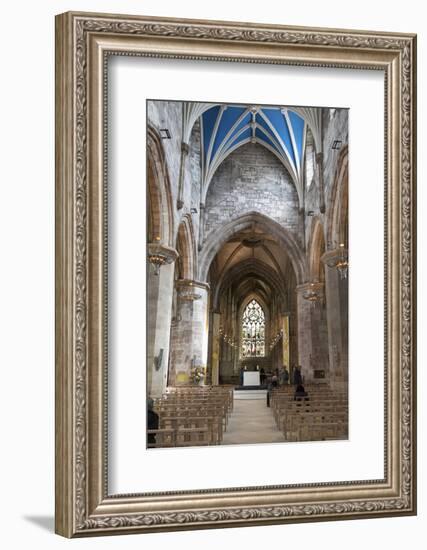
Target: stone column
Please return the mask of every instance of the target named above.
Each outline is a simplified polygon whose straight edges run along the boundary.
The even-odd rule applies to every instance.
[[[282,328],[281,326],[282,333],[282,366],[285,364],[290,372],[290,348],[289,325],[289,314],[282,314]]]
[[[189,151],[189,145],[183,141],[181,145],[181,158],[180,162],[179,183],[178,191],[177,208],[182,209],[184,202],[184,193],[185,175],[185,171],[186,161]]]
[[[219,368],[220,346],[220,334],[219,330],[220,328],[221,314],[217,312],[213,312],[212,317],[212,344],[211,367],[211,375],[212,385],[219,385]]]
[[[200,203],[199,227],[199,231],[198,248],[199,252],[202,248],[204,239],[204,235],[205,215],[205,205],[202,203]]]
[[[171,336],[172,351],[171,356],[171,380],[174,385],[187,385],[191,383],[191,371],[193,367],[200,367],[206,371],[207,367],[208,345],[208,312],[209,286],[205,283],[184,279],[176,281],[176,286],[178,305],[178,317]]]
[[[330,363],[330,379],[332,385],[342,387],[347,383],[348,379],[348,279],[341,279],[340,275],[335,265],[340,258],[342,253],[341,249],[327,251],[321,258],[325,265],[325,288],[327,308],[328,330],[329,355]]]
[[[174,269],[174,264],[177,254],[175,250],[158,244],[153,245],[149,244],[149,259],[147,281],[147,341],[146,345],[147,353],[147,384],[148,394],[153,397],[158,397],[164,392],[167,384],[170,330],[172,313],[172,304]]]
[[[323,166],[323,154],[324,153],[320,152],[316,154],[316,160],[318,180],[319,196],[319,209],[321,213],[325,213],[326,208],[325,205],[324,183]]]
[[[298,363],[302,368],[302,373],[306,382],[314,382],[314,369],[318,367],[315,357],[316,351],[316,339],[318,339],[318,331],[319,327],[315,324],[319,322],[317,308],[323,307],[314,301],[310,301],[307,297],[314,293],[318,295],[320,300],[323,300],[323,283],[315,283],[306,283],[296,287],[297,297],[298,341]]]

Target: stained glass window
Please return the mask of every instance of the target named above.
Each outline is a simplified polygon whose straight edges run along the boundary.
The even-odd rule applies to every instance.
[[[257,357],[265,355],[265,314],[260,304],[254,299],[246,306],[246,307],[243,313],[242,320],[242,324],[241,357]]]

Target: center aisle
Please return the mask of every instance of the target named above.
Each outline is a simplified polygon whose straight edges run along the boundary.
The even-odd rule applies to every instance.
[[[266,406],[266,399],[251,399],[245,396],[245,398],[234,398],[233,411],[229,419],[227,429],[224,434],[222,443],[223,445],[234,444],[263,443],[284,442],[285,440],[284,435],[277,429],[271,409]]]

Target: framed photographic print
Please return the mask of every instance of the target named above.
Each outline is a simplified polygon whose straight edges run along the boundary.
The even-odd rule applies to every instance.
[[[67,12],[56,18],[56,532],[67,537],[406,515],[416,514],[415,331],[415,129],[416,39],[415,35]]]

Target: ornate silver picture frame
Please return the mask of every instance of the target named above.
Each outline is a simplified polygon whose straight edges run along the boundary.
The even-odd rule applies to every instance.
[[[415,188],[416,166],[416,36],[408,34],[261,25],[244,23],[188,20],[69,12],[56,17],[56,511],[56,533],[69,537],[211,528],[408,515],[416,514],[416,195]],[[250,63],[254,72],[261,64],[355,70],[381,71],[384,75],[385,266],[385,353],[384,378],[384,478],[377,479],[207,489],[120,494],[109,494],[108,479],[107,273],[107,139],[108,59],[112,56],[138,56],[142,58],[197,60],[201,62]]]

